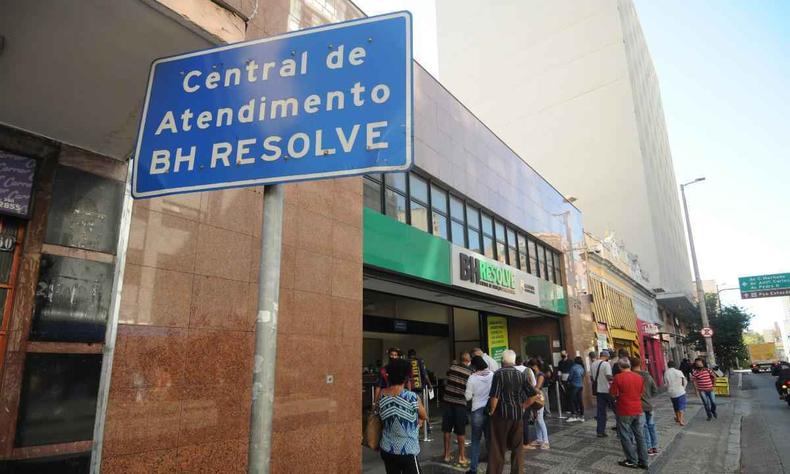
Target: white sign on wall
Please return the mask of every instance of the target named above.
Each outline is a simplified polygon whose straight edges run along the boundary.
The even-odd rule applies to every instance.
[[[537,277],[453,244],[452,249],[452,285],[457,286],[503,298],[540,307],[539,281]]]

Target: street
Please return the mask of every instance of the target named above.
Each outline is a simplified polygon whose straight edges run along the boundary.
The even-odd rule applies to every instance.
[[[790,472],[790,416],[790,407],[783,401],[779,400],[774,385],[776,378],[766,374],[744,373],[740,398],[745,402],[742,426],[742,473],[773,473]]]

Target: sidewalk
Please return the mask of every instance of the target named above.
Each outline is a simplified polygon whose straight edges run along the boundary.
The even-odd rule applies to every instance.
[[[527,472],[556,473],[587,473],[600,474],[613,473],[617,474],[634,473],[634,469],[622,468],[616,464],[624,458],[620,442],[614,432],[606,428],[610,437],[597,439],[595,431],[596,420],[588,417],[585,422],[568,423],[553,416],[546,417],[551,446],[550,450],[526,451],[526,462]],[[655,421],[657,426],[661,454],[652,457],[651,464],[662,465],[663,453],[684,428],[674,423],[674,417],[669,397],[664,393],[653,399]],[[466,471],[442,463],[443,442],[439,419],[432,418],[432,441],[422,444],[422,451],[420,461],[426,473],[457,473]],[[363,449],[363,472],[371,474],[385,473],[379,454],[368,449]],[[686,420],[692,420],[702,408],[701,401],[690,393],[686,416]],[[611,410],[608,414],[608,427],[614,426],[614,416]],[[483,462],[477,472],[485,473]],[[588,415],[594,415],[594,409],[588,409]],[[728,404],[727,400],[721,399],[724,406]],[[720,418],[718,423],[729,422]],[[650,472],[659,472],[652,468]],[[467,440],[471,439],[467,433]]]

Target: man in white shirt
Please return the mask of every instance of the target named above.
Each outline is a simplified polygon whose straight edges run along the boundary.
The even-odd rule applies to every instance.
[[[613,407],[612,399],[609,393],[610,383],[613,377],[611,365],[608,363],[609,355],[608,351],[600,351],[600,356],[598,360],[593,363],[590,370],[590,374],[593,390],[596,396],[596,411],[597,425],[596,429],[598,437],[605,437],[609,436],[605,433],[607,417],[607,408]]]
[[[470,450],[470,473],[476,473],[479,459],[481,442],[488,416],[487,411],[487,407],[493,376],[493,372],[488,370],[488,366],[484,359],[480,356],[473,356],[471,363],[471,367],[474,372],[468,377],[465,393],[466,400],[472,402],[471,425],[471,434],[472,438]]]
[[[668,363],[668,368],[664,375],[664,381],[667,387],[667,392],[671,399],[675,415],[675,422],[684,427],[684,412],[686,405],[686,387],[688,382],[683,372],[677,369],[674,361],[670,360]]]

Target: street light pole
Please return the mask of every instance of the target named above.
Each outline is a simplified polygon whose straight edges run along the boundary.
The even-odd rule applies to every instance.
[[[699,271],[689,214],[685,193],[685,186],[703,181],[706,178],[702,177],[681,185],[681,191],[690,246],[695,280],[702,322],[703,327],[710,327],[708,318],[704,292],[702,282]],[[708,366],[715,366],[715,357],[713,347],[712,338],[706,335],[705,340]]]

